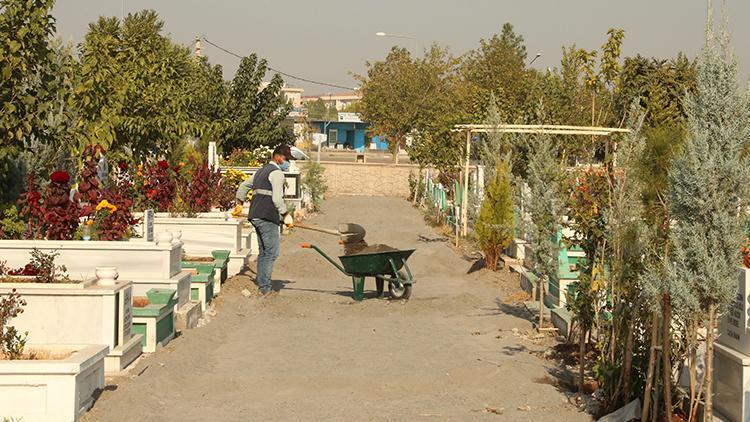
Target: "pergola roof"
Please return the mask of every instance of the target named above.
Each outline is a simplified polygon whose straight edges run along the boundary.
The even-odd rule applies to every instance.
[[[594,135],[607,136],[613,133],[629,133],[630,129],[619,128],[597,127],[574,126],[556,125],[524,125],[504,124],[498,125],[476,124],[459,124],[454,126],[453,131],[458,132],[481,133],[519,133],[542,134],[584,135]]]

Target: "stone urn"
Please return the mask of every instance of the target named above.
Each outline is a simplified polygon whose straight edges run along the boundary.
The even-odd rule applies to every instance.
[[[168,229],[167,232],[170,233],[173,237],[171,241],[173,244],[181,242],[182,233],[181,229]]]
[[[173,239],[173,234],[169,232],[165,231],[166,232],[161,232],[157,234],[156,233],[155,240],[156,244],[159,245],[164,245],[171,244],[171,243]]]
[[[116,281],[119,276],[119,274],[116,267],[112,266],[106,267],[97,267],[95,270],[95,274],[97,278],[97,283],[100,285],[110,286],[116,284]]]

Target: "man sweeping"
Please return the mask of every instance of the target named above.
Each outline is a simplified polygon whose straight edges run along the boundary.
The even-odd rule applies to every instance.
[[[288,226],[293,226],[293,220],[283,199],[285,177],[283,172],[289,169],[289,160],[293,159],[290,147],[286,145],[279,145],[274,149],[271,161],[256,172],[252,179],[248,179],[241,183],[236,193],[237,207],[241,210],[243,200],[247,197],[248,191],[252,189],[253,193],[248,215],[248,219],[255,229],[259,244],[259,254],[257,260],[256,283],[262,297],[267,297],[277,293],[272,289],[271,280],[274,263],[279,254],[280,244],[280,226],[282,222]]]

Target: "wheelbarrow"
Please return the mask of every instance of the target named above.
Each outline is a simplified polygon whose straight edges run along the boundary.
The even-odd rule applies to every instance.
[[[397,250],[339,256],[340,264],[336,262],[327,254],[315,245],[305,243],[300,247],[315,250],[341,272],[352,278],[354,292],[353,296],[356,301],[362,301],[364,294],[364,282],[366,277],[374,277],[376,281],[376,286],[378,297],[383,297],[385,282],[388,282],[388,287],[391,299],[409,299],[412,289],[413,277],[406,261],[416,250]]]

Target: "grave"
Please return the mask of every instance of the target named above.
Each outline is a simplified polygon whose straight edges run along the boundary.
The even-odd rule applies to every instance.
[[[735,299],[719,323],[719,337],[715,345],[714,402],[715,413],[730,420],[743,421],[750,419],[750,333],[748,333],[748,316],[750,312],[750,270],[746,268],[740,268],[738,278],[738,289]]]

